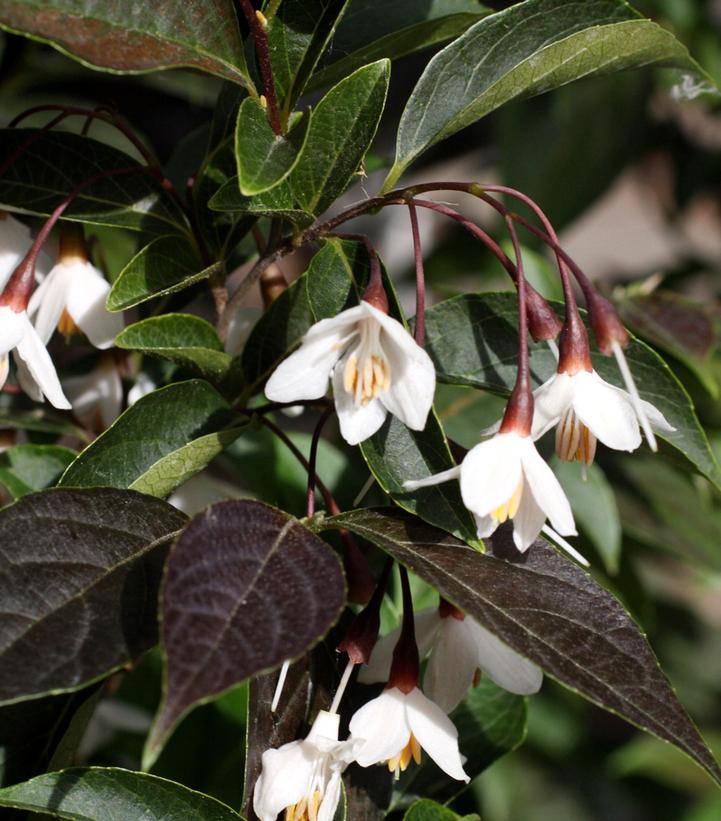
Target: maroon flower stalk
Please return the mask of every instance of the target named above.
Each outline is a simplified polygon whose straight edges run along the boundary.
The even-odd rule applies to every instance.
[[[263,23],[261,22],[264,18],[258,16],[250,0],[240,0],[240,4],[249,26],[253,37],[259,68],[263,82],[265,99],[267,104],[268,119],[272,129],[277,136],[282,136],[283,132],[278,106],[275,85],[270,57],[267,34]]]
[[[408,208],[413,241],[416,276],[416,298],[415,331],[414,337],[417,344],[423,348],[425,340],[425,284],[424,267],[417,213],[414,200],[408,199]]]
[[[328,407],[321,415],[317,423],[312,436],[308,464],[308,479],[306,499],[306,514],[307,518],[311,518],[315,512],[315,488],[317,479],[316,468],[317,454],[321,433],[323,428],[333,411],[332,407]]]
[[[387,315],[389,307],[387,295],[383,284],[380,263],[376,250],[367,235],[359,234],[335,233],[334,236],[342,239],[356,241],[364,243],[369,257],[370,272],[368,284],[361,299]]]

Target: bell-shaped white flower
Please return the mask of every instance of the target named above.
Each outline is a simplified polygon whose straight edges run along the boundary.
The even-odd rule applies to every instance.
[[[68,410],[71,406],[63,392],[54,366],[44,344],[33,327],[25,310],[15,311],[11,305],[5,304],[0,306],[0,387],[4,385],[8,372],[8,355],[13,349],[18,371],[18,378],[23,388],[32,398],[39,399],[44,395],[56,408]]]
[[[63,335],[70,335],[80,329],[95,347],[105,349],[111,347],[116,336],[123,328],[123,313],[112,313],[106,309],[105,302],[111,286],[101,273],[87,260],[80,256],[70,255],[58,262],[35,290],[28,305],[28,313],[35,318],[35,327],[42,341],[47,344],[56,327]]]
[[[321,711],[315,720],[307,737],[286,744],[277,749],[266,750],[262,756],[262,772],[256,783],[253,798],[253,808],[260,821],[275,821],[279,813],[285,811],[287,821],[332,821],[341,796],[341,773],[352,759],[351,744],[338,741],[339,714]]]
[[[593,462],[597,440],[612,449],[630,451],[635,450],[641,443],[639,420],[634,403],[630,394],[602,379],[594,369],[590,371],[582,369],[572,374],[568,372],[557,372],[534,392],[535,406],[532,431],[535,440],[556,425],[556,452],[563,461],[579,460],[588,465]],[[640,399],[641,406],[654,430],[667,433],[675,430],[653,404]]]
[[[572,511],[563,489],[550,468],[539,454],[531,437],[509,431],[500,433],[470,449],[459,466],[427,478],[403,483],[406,490],[412,490],[456,478],[460,479],[461,493],[464,504],[475,516],[479,538],[490,536],[500,524],[510,519],[514,525],[513,537],[516,547],[524,552],[538,536],[547,518],[558,533],[565,536],[576,534]]]
[[[112,355],[108,353],[102,355],[96,367],[87,374],[65,378],[62,384],[66,395],[71,403],[74,415],[82,424],[98,433],[108,428],[120,414],[123,398],[122,382]]]
[[[537,692],[542,684],[543,673],[537,666],[508,646],[474,619],[447,605],[425,609],[415,614],[416,634],[420,656],[430,653],[423,683],[425,693],[448,714],[465,698],[468,689],[477,681],[479,671],[505,690],[520,695],[529,695]],[[396,629],[378,641],[367,664],[361,668],[358,678],[361,683],[371,683],[388,680],[393,648],[400,632]]]
[[[354,749],[355,760],[363,767],[386,762],[389,770],[398,776],[408,765],[411,759],[419,763],[421,758],[421,750],[425,750],[437,765],[451,777],[466,782],[470,780],[464,771],[458,744],[458,735],[456,727],[441,708],[422,693],[418,687],[414,687],[407,693],[396,687],[388,687],[381,695],[367,703],[354,714],[350,722],[351,741],[358,741]]]
[[[285,402],[317,399],[326,394],[329,378],[332,374],[334,399],[342,436],[350,444],[358,444],[372,435],[380,428],[388,412],[396,416],[408,427],[414,430],[423,430],[432,404],[435,387],[435,370],[429,356],[414,340],[400,323],[363,299],[359,305],[342,312],[335,317],[321,320],[310,328],[303,338],[300,347],[278,366],[267,382],[265,393],[270,401]]]

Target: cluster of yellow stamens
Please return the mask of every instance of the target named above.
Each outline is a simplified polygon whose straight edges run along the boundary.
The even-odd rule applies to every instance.
[[[521,478],[509,499],[490,513],[494,521],[500,524],[505,522],[509,519],[513,519],[517,512],[519,507],[523,490],[523,479]]]
[[[594,460],[597,443],[596,437],[578,418],[573,408],[569,407],[564,414],[556,428],[556,437],[555,442],[557,456],[564,461],[581,461],[586,465],[591,465]]]
[[[81,332],[77,325],[66,309],[63,309],[58,322],[57,328],[60,334],[67,338],[81,333]]]
[[[387,764],[389,771],[394,774],[396,779],[400,778],[400,773],[406,770],[412,758],[419,765],[421,761],[421,747],[411,732],[407,745],[394,757],[388,760]]]
[[[378,396],[380,392],[389,390],[391,382],[390,367],[385,359],[377,355],[367,356],[360,362],[355,352],[348,358],[344,372],[344,389],[353,395],[356,407],[362,404],[367,405],[370,401]]]
[[[304,798],[299,802],[286,808],[285,813],[285,821],[316,821],[320,804],[322,799],[321,791],[317,790],[309,797]]]

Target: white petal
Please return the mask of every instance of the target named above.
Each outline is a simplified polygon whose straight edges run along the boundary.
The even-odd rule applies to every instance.
[[[28,308],[30,314],[37,312],[34,322],[35,328],[43,344],[47,344],[57,326],[63,310],[66,306],[70,271],[68,267],[62,264],[57,264],[50,272],[32,296]]]
[[[420,488],[436,485],[454,479],[460,479],[461,473],[461,467],[458,465],[446,470],[418,480],[408,480],[403,483],[403,489],[407,491],[413,491]]]
[[[479,516],[473,513],[477,529],[477,536],[482,539],[491,536],[497,528],[499,523],[490,515],[483,516]]]
[[[660,433],[672,433],[676,430],[665,418],[661,412],[651,403],[642,399],[640,401],[642,407],[646,414],[651,425],[654,430]]]
[[[400,634],[400,626],[377,641],[372,651],[368,664],[362,665],[357,680],[362,683],[386,682],[389,676],[393,653]],[[441,621],[438,612],[438,608],[434,606],[414,613],[416,640],[421,660],[426,656],[434,642],[436,633]]]
[[[339,318],[349,312],[344,312],[333,319],[322,320],[311,327],[303,339],[299,348],[279,364],[268,380],[265,389],[265,395],[270,401],[285,402],[306,399],[318,399],[326,393],[331,370],[343,352],[342,342],[353,328],[346,321],[338,322]]]
[[[524,495],[530,490],[538,506],[543,510],[555,529],[564,536],[571,535],[576,535],[575,525],[570,505],[560,484],[551,469],[539,454],[530,437],[526,437],[522,439],[521,457],[524,475],[527,484],[524,488]]]
[[[401,323],[371,306],[367,306],[381,326],[380,346],[390,366],[391,376],[391,388],[386,392],[381,394],[381,400],[390,412],[397,417],[408,427],[414,430],[422,430],[425,426],[428,414],[432,406],[434,396],[436,380],[435,368],[429,356],[415,341]]]
[[[536,502],[527,484],[526,483],[517,512],[513,520],[513,540],[519,552],[525,552],[538,537],[546,520],[546,514]]]
[[[468,616],[469,627],[476,642],[478,666],[489,676],[494,683],[510,692],[521,695],[529,695],[535,693],[540,689],[544,675],[537,666],[504,643],[495,635]]]
[[[341,796],[341,770],[335,770],[332,774],[326,787],[325,793],[318,810],[317,821],[333,821]]]
[[[411,731],[406,718],[405,697],[396,687],[384,691],[381,695],[367,703],[354,714],[350,721],[349,727],[352,738],[363,740],[356,749],[356,760],[360,766],[366,767],[378,763],[386,761],[400,753],[409,741]]]
[[[16,350],[13,354],[16,367],[16,377],[19,384],[25,394],[35,402],[43,402],[44,399],[42,391],[36,382],[25,363],[18,355]]]
[[[32,243],[31,233],[27,227],[8,214],[4,214],[0,219],[0,294],[14,271],[29,249]]]
[[[482,517],[508,502],[522,478],[521,462],[518,445],[520,438],[516,433],[501,433],[488,440],[477,445],[468,452],[461,465],[461,493],[465,506],[477,515]]]
[[[556,373],[534,392],[534,412],[532,430],[532,436],[534,440],[539,438],[548,430],[557,424],[571,401],[573,393],[571,380],[574,379],[566,374]]]
[[[641,442],[641,438],[638,421],[629,395],[624,391],[604,381],[595,373],[580,373],[574,376],[574,386],[573,407],[578,417],[603,444],[613,449],[631,451],[637,448]]]
[[[57,409],[70,409],[71,405],[64,395],[53,363],[44,345],[35,330],[27,319],[27,329],[22,339],[17,346],[17,354],[23,360],[31,375],[46,397]]]
[[[440,707],[425,696],[416,688],[405,696],[405,704],[411,731],[421,746],[442,770],[452,777],[467,782],[471,779],[464,772],[458,744],[458,735],[456,727]]]
[[[0,309],[0,355],[9,353],[19,343],[26,331],[27,325],[27,316],[25,312],[16,312],[8,306],[2,306]]]
[[[309,794],[315,759],[312,748],[302,741],[293,741],[277,749],[269,749],[262,754],[262,772],[255,785],[253,799],[253,807],[256,814],[263,821],[276,821],[277,815],[287,807],[297,803]]]
[[[7,353],[3,354],[0,354],[0,389],[4,386],[7,380],[9,369],[9,361],[8,354]]]
[[[67,311],[81,330],[86,334],[92,345],[101,350],[111,347],[115,338],[124,327],[123,314],[109,312],[105,306],[110,286],[101,273],[89,263],[80,262],[67,265],[70,270],[67,297]]]
[[[478,664],[475,639],[468,626],[468,617],[461,620],[448,616],[442,619],[430,657],[424,678],[424,692],[446,713],[452,712],[465,696],[473,681]]]
[[[355,406],[353,395],[344,389],[344,372],[349,352],[335,366],[332,377],[334,401],[340,427],[341,434],[348,444],[356,445],[373,435],[382,425],[386,417],[386,410],[377,398],[370,401],[365,405]]]
[[[107,428],[120,414],[123,396],[121,379],[111,357],[106,363],[104,357],[99,366],[89,373],[81,376],[70,377],[63,380],[62,384],[65,394],[71,403],[73,411],[77,418],[85,423],[86,419],[92,428],[98,411],[103,428]]]

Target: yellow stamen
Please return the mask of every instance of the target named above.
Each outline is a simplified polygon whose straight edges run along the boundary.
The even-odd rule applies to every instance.
[[[491,513],[492,518],[499,524],[513,518],[517,513],[522,495],[523,489],[523,479],[521,478],[509,499],[493,511]]]
[[[572,461],[577,460],[582,462],[587,466],[592,464],[595,456],[597,441],[596,436],[578,418],[572,407],[568,408],[561,419],[556,430],[556,452],[561,461]]]
[[[355,393],[356,385],[358,377],[357,358],[354,353],[348,360],[344,372],[344,390],[349,393]]]
[[[412,733],[411,734],[408,741],[404,748],[395,756],[387,761],[388,771],[393,773],[396,779],[400,778],[400,773],[405,771],[412,759],[419,765],[421,761],[421,748],[418,742]]]
[[[256,18],[261,26],[265,29],[268,24],[267,18],[265,16],[260,10],[256,10],[255,13]]]
[[[261,106],[263,109],[267,109],[267,101],[266,96],[261,94],[259,98],[259,102]]]
[[[286,808],[285,813],[285,821],[317,821],[318,811],[322,798],[321,792],[317,789],[310,797],[306,797],[296,804]]]
[[[66,309],[64,309],[59,319],[57,327],[58,331],[67,338],[71,336],[80,334],[81,332],[76,323],[69,314]]]

